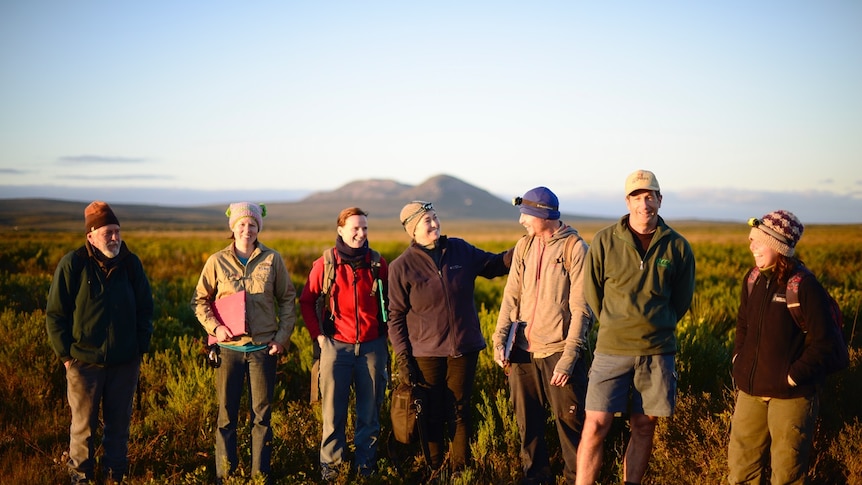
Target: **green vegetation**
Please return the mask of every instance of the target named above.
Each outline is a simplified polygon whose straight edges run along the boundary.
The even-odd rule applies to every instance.
[[[154,350],[145,360],[132,423],[130,450],[132,484],[196,484],[214,482],[213,433],[216,409],[211,370],[204,362],[202,332],[188,304],[206,256],[227,244],[226,233],[191,232],[123,234],[131,249],[140,256],[151,279],[156,303]],[[63,369],[46,342],[44,306],[53,271],[63,254],[84,242],[79,233],[4,233],[0,256],[0,331],[6,340],[0,348],[0,476],[3,483],[54,484],[68,480],[61,457],[68,444],[69,419]],[[693,306],[679,326],[680,393],[677,415],[661,423],[645,484],[723,483],[726,470],[726,445],[733,400],[730,376],[730,352],[743,274],[750,264],[745,227],[693,223],[676,227],[691,240],[697,259],[697,290]],[[836,298],[845,314],[846,334],[852,337],[851,368],[831,377],[825,388],[810,475],[813,484],[862,483],[862,417],[859,311],[862,306],[862,226],[824,226],[807,228],[799,249],[801,256]],[[319,410],[308,404],[311,353],[309,336],[300,318],[290,350],[280,364],[274,417],[275,445],[273,468],[275,483],[316,483],[318,478]],[[441,476],[441,483],[466,484],[515,483],[520,477],[519,438],[504,376],[487,351],[481,354],[474,399],[473,467],[459,477]],[[298,289],[302,288],[312,261],[334,240],[330,233],[298,232],[263,232],[261,241],[282,253]],[[345,476],[343,483],[420,483],[425,479],[421,459],[391,461],[385,448],[389,432],[388,403],[384,407],[379,472],[367,481]],[[476,299],[487,339],[493,331],[505,278],[477,283]],[[620,419],[608,441],[602,483],[621,483],[621,451],[627,438],[625,421]],[[518,227],[493,234],[487,227],[472,233],[469,228],[450,234],[462,236],[488,250],[502,250],[514,243]],[[374,246],[391,262],[407,244],[403,233],[392,232],[384,238],[375,233]],[[550,422],[546,432],[558,466],[562,462]],[[589,242],[597,227],[578,227]],[[256,483],[252,479],[235,478],[228,483]],[[241,447],[251,439],[248,432],[240,436]]]

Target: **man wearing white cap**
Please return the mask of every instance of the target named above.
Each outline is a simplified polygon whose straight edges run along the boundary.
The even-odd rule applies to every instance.
[[[623,464],[625,484],[640,484],[651,455],[654,432],[658,418],[672,416],[675,404],[676,390],[675,354],[677,345],[675,332],[677,323],[689,309],[694,291],[695,261],[690,245],[681,235],[668,226],[658,214],[663,199],[655,174],[646,170],[637,170],[627,177],[625,185],[626,204],[629,212],[616,223],[598,232],[591,243],[586,263],[585,294],[588,303],[598,316],[599,326],[595,357],[591,367],[586,400],[586,419],[578,451],[577,484],[595,484],[601,468],[604,440],[611,428],[615,413],[628,413],[631,433]]]

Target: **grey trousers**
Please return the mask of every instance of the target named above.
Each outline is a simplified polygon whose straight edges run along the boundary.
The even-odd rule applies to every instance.
[[[105,366],[73,361],[66,373],[67,383],[67,396],[71,411],[69,458],[67,463],[73,478],[92,479],[94,472],[94,462],[95,438],[99,421],[100,407],[103,423],[102,445],[104,450],[103,466],[105,476],[110,474],[115,478],[124,477],[128,470],[128,442],[133,400],[138,382],[140,366],[140,357],[126,364]]]

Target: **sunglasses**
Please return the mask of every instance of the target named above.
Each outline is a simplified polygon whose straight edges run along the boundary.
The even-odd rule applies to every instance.
[[[411,214],[401,222],[404,227],[412,220],[416,217],[424,213],[429,211],[434,210],[432,203],[428,202],[424,202],[414,213]]]

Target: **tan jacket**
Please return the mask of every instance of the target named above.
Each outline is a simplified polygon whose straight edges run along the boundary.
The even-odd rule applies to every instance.
[[[522,332],[514,344],[540,358],[559,352],[564,352],[554,371],[571,375],[575,362],[583,353],[594,317],[585,300],[583,288],[584,278],[583,269],[588,247],[574,228],[564,224],[546,241],[525,237],[518,241],[504,293],[496,329],[493,338],[495,347],[499,348],[503,346],[513,322],[527,322]],[[578,238],[570,253],[570,261],[565,261],[565,244],[568,237]],[[529,249],[525,252],[522,245],[529,243]]]
[[[219,324],[212,311],[211,301],[245,290],[246,294],[246,319],[248,334],[230,342],[231,345],[241,346],[249,343],[263,345],[271,341],[277,342],[287,349],[296,322],[295,303],[296,291],[280,254],[258,242],[246,266],[242,265],[234,252],[232,244],[208,257],[201,274],[191,304],[197,318],[208,334],[212,335]]]

